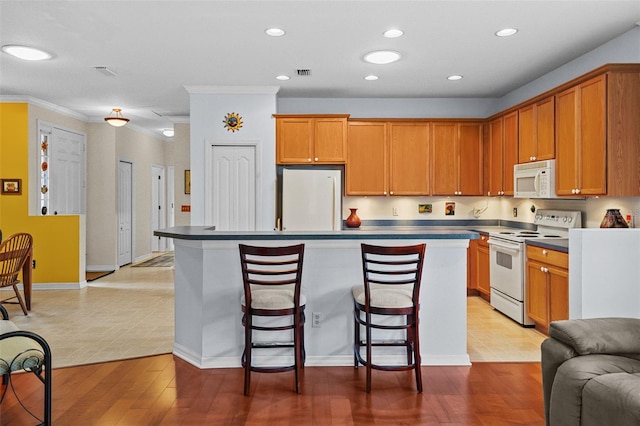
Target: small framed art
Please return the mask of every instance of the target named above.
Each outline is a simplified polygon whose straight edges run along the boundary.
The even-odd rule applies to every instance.
[[[22,187],[21,183],[21,179],[2,179],[1,182],[2,187],[0,192],[4,195],[20,195]]]
[[[185,170],[184,175],[184,193],[186,194],[190,194],[191,192],[191,187],[190,170]]]

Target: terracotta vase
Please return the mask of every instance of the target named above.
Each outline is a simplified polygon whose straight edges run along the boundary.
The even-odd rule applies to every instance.
[[[356,215],[357,208],[350,208],[351,213],[350,214],[348,218],[346,219],[346,223],[347,227],[353,228],[357,228],[361,226],[361,222],[360,218]]]

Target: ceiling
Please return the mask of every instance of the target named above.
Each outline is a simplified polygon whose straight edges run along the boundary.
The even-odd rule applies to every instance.
[[[436,1],[430,0],[396,1],[307,1],[8,1],[0,0],[0,44],[22,44],[47,50],[54,55],[49,61],[28,62],[0,53],[0,95],[21,95],[40,99],[77,112],[91,121],[100,121],[115,107],[120,107],[133,126],[157,133],[189,116],[189,95],[184,86],[280,86],[278,97],[421,98],[498,98],[632,29],[640,20],[640,1],[521,1]],[[404,55],[400,61],[387,65],[374,65],[363,62],[363,54],[376,49],[393,49]],[[509,38],[495,37],[494,32],[505,27],[516,27],[520,32]],[[401,28],[405,35],[391,40],[381,34],[390,28]],[[265,28],[282,27],[287,35],[280,37],[266,37]],[[106,66],[118,76],[107,76],[94,69]],[[447,81],[450,74],[464,75],[462,81]],[[274,78],[282,73],[292,77],[284,83]],[[378,81],[364,81],[364,75],[378,74]],[[310,70],[310,76],[296,76],[297,69]]]

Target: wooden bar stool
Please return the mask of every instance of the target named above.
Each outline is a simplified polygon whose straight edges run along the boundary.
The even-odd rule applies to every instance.
[[[371,369],[390,371],[414,370],[418,392],[422,393],[421,361],[419,341],[419,296],[426,243],[410,246],[386,247],[361,244],[364,285],[353,287],[352,292],[354,304],[354,366],[364,365],[366,369],[366,393],[371,391]],[[406,347],[407,364],[391,365],[382,365],[374,363],[372,359],[372,347]],[[385,339],[376,341],[372,340],[372,329],[404,331],[404,338],[391,340]],[[390,316],[401,316],[404,320],[396,322],[389,321]],[[361,340],[361,327],[365,328],[365,338]],[[362,356],[361,349],[364,345],[366,356]]]
[[[304,331],[306,298],[301,292],[301,282],[304,251],[304,244],[284,247],[258,247],[239,244],[243,279],[244,293],[242,300],[242,321],[245,331],[245,345],[242,357],[242,365],[245,371],[244,394],[249,396],[250,386],[250,376],[252,371],[269,373],[295,370],[295,393],[300,393],[299,379],[300,371],[304,364],[305,355],[304,342]],[[294,349],[294,363],[286,366],[252,366],[252,349],[271,349],[284,347]],[[293,341],[277,342],[253,341],[252,335],[254,330],[260,331],[279,332],[286,330],[293,330]],[[274,325],[259,320],[254,323],[255,317],[286,317],[291,316],[291,321],[283,324],[278,322]]]

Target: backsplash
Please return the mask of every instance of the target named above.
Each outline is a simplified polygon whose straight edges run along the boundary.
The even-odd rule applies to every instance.
[[[499,219],[519,222],[532,223],[536,214],[531,210],[544,209],[577,210],[583,212],[582,219],[583,227],[590,228],[598,228],[607,209],[619,208],[623,216],[630,214],[634,217],[634,227],[640,227],[640,197],[607,198],[609,197],[578,199],[579,200],[560,199],[547,200],[537,199],[516,199],[509,197],[390,197],[371,196],[373,197],[343,197],[343,216],[344,220],[349,214],[349,208],[358,208],[357,213],[361,220],[377,220],[381,219],[402,220],[410,219],[429,220],[492,219]],[[419,213],[419,205],[431,206],[431,212]],[[448,203],[455,203],[453,211]],[[517,216],[514,217],[514,209],[517,209]],[[452,210],[454,215],[449,214]]]

